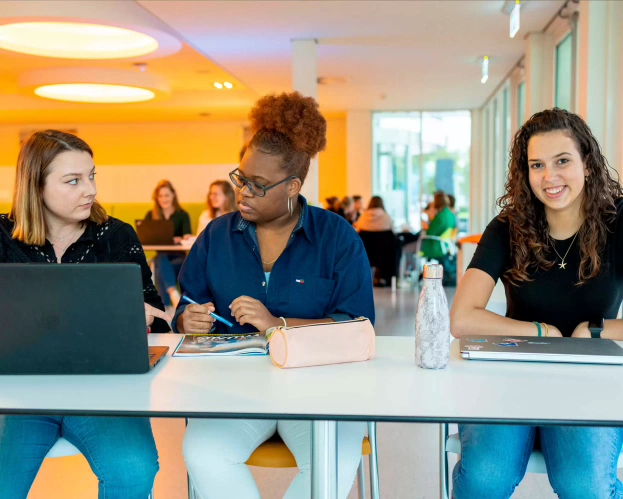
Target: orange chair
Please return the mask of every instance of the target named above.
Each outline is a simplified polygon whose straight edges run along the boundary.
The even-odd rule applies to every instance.
[[[296,468],[297,464],[293,455],[286,445],[277,433],[257,448],[246,462],[247,465],[252,466],[268,468]],[[368,437],[364,437],[362,445],[362,458],[357,472],[359,485],[359,499],[366,499],[365,486],[364,456],[370,456],[370,481],[372,493],[371,494],[372,499],[380,499],[378,469],[378,463],[376,443],[376,423],[368,422]],[[189,482],[189,493],[190,499],[195,499],[195,495],[191,484]]]

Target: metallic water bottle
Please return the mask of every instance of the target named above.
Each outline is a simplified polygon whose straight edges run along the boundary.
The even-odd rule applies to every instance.
[[[429,369],[441,369],[446,367],[449,361],[450,349],[450,318],[446,295],[442,285],[443,267],[437,264],[425,265],[423,275],[424,285],[419,298],[416,316],[416,362],[419,367]]]

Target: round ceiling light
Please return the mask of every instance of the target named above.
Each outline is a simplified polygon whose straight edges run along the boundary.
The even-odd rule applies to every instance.
[[[155,97],[155,93],[148,89],[130,86],[109,84],[81,83],[70,83],[66,84],[61,84],[45,85],[37,88],[33,91],[38,96],[50,99],[73,102],[88,103],[121,103],[142,102],[150,100]]]
[[[136,57],[152,53],[158,49],[159,45],[158,41],[153,37],[133,30],[112,26],[94,24],[67,22],[20,22],[0,26],[0,49],[27,54],[46,57],[74,59],[115,59]]]
[[[19,79],[19,85],[25,93],[32,93],[42,98],[81,103],[105,103],[110,104],[140,102],[167,97],[170,93],[170,88],[166,80],[154,74],[133,71],[102,68],[47,68],[21,73]]]

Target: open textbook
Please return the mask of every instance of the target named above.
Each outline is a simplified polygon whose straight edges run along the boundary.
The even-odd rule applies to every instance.
[[[268,348],[265,336],[258,334],[252,334],[248,335],[207,335],[203,336],[189,335],[185,335],[172,355],[178,357],[184,356],[186,357],[197,356],[248,355],[268,355]]]

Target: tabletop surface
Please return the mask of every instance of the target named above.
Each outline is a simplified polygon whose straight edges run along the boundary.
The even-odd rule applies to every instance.
[[[143,250],[146,251],[189,251],[191,246],[178,245],[143,245]]]
[[[234,417],[434,422],[505,422],[510,423],[620,425],[623,420],[623,366],[469,361],[460,358],[458,341],[452,342],[451,361],[446,369],[437,371],[417,368],[414,359],[414,339],[405,337],[377,337],[377,357],[367,362],[282,370],[274,367],[267,356],[171,358],[171,353],[181,338],[178,334],[149,335],[149,344],[170,346],[168,356],[151,373],[140,375],[57,376],[0,376],[0,413],[93,414],[175,417]]]

